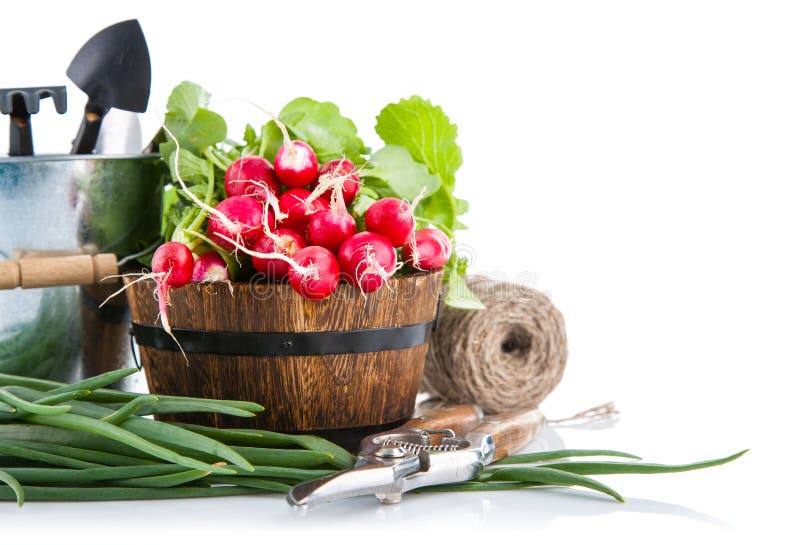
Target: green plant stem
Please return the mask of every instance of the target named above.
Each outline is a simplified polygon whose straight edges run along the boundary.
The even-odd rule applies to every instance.
[[[75,469],[84,469],[97,467],[101,467],[101,464],[94,463],[76,459],[65,456],[43,452],[33,449],[16,445],[0,440],[0,454],[16,457],[52,465],[57,466]]]
[[[142,409],[158,401],[158,397],[154,395],[148,395],[139,397],[128,402],[112,413],[102,417],[101,420],[102,420],[114,425],[118,425],[125,421],[129,417],[136,414],[137,410]]]
[[[21,440],[5,439],[1,441],[6,444],[73,459],[97,464],[115,466],[146,465],[158,464],[159,462],[152,460],[122,455],[111,452],[86,449],[60,444]]]
[[[355,457],[345,450],[334,443],[316,436],[306,435],[293,435],[263,430],[239,429],[221,429],[189,424],[177,424],[180,426],[231,445],[269,447],[298,446],[308,450],[313,450],[330,454],[333,458],[330,463],[339,469],[346,469],[352,467],[355,461]]]
[[[222,484],[242,486],[261,490],[286,493],[291,489],[291,485],[254,477],[224,477],[214,476],[206,479],[213,484]]]
[[[634,464],[618,462],[562,462],[538,466],[555,469],[581,475],[637,474],[658,474],[690,471],[722,465],[732,461],[744,455],[749,450],[744,450],[727,457],[688,464],[672,465],[645,463]]]
[[[113,480],[142,478],[174,474],[181,472],[185,469],[173,464],[157,464],[159,465],[108,467],[101,467],[85,469],[40,468],[6,468],[7,472],[24,484],[84,483],[100,482]]]
[[[64,414],[55,416],[37,415],[30,415],[22,418],[28,422],[92,433],[115,440],[158,458],[190,468],[208,471],[215,473],[230,474],[234,472],[227,468],[213,466],[189,457],[180,455],[171,450],[146,440],[128,430],[91,418],[75,414]]]
[[[568,449],[561,450],[521,454],[509,456],[498,461],[496,464],[504,465],[511,464],[532,463],[572,457],[586,457],[599,456],[620,457],[640,460],[641,458],[635,455],[623,452],[610,450],[587,450]]]
[[[4,389],[0,388],[0,399],[18,409],[27,413],[43,415],[59,415],[70,411],[71,406],[65,405],[56,406],[40,405],[21,398]]]
[[[19,481],[7,472],[0,470],[0,483],[5,483],[15,495],[17,501],[18,507],[22,508],[25,498],[25,493],[23,488]]]
[[[237,486],[201,487],[184,486],[171,488],[141,488],[119,487],[25,487],[25,501],[114,501],[213,497],[259,494],[265,492],[254,488]],[[17,500],[16,496],[12,490],[0,487],[0,500]]]

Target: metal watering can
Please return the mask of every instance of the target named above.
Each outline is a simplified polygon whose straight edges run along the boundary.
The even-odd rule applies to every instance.
[[[32,264],[38,258],[92,254],[114,254],[120,258],[140,252],[158,241],[160,234],[163,186],[167,172],[157,155],[107,156],[64,155],[0,158],[0,264],[23,258]],[[121,284],[114,282],[84,286],[70,285],[0,291],[0,372],[57,380],[75,380],[105,371],[134,365],[129,344],[129,313],[125,297],[116,297],[100,309],[98,305]],[[36,285],[48,285],[46,269]]]

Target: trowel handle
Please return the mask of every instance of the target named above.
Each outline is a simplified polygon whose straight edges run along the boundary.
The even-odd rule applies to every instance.
[[[32,131],[29,114],[19,116],[11,116],[10,120],[9,139],[9,156],[32,156],[34,152],[33,145]]]
[[[9,261],[0,261],[0,290],[12,289],[20,287],[25,289],[60,286],[112,283],[116,280],[106,278],[118,274],[117,258],[116,254],[97,254],[95,255],[79,255],[41,258],[27,258]]]
[[[70,154],[92,154],[96,147],[103,119],[108,110],[105,108],[89,103],[86,108],[81,125],[73,142]]]
[[[480,433],[492,434],[495,445],[494,461],[499,460],[512,454],[527,444],[545,423],[545,417],[539,409],[524,409],[509,412],[486,416],[482,424],[473,431]]]

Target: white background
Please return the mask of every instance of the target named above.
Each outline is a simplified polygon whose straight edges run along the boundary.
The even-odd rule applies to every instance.
[[[753,450],[731,466],[672,476],[613,476],[602,478],[630,499],[623,505],[580,491],[535,491],[412,497],[397,507],[379,507],[369,498],[338,503],[297,517],[278,497],[115,504],[28,504],[20,513],[11,503],[0,505],[0,541],[32,544],[37,533],[52,532],[63,542],[131,541],[149,534],[202,542],[265,542],[281,532],[312,531],[332,540],[410,542],[512,532],[529,540],[612,543],[738,541],[780,535],[796,519],[795,418],[799,322],[798,201],[800,130],[800,17],[795,3],[762,1],[580,2],[338,2],[39,2],[20,7],[15,24],[6,8],[1,36],[0,87],[68,83],[70,112],[58,117],[47,102],[33,123],[38,152],[65,152],[78,125],[84,97],[63,75],[74,52],[97,30],[123,19],[138,17],[148,39],[153,65],[151,109],[141,120],[146,138],[156,129],[171,87],[186,78],[209,88],[236,135],[244,120],[263,123],[264,114],[233,97],[243,97],[275,111],[300,94],[334,102],[355,121],[367,143],[378,148],[373,118],[386,103],[417,93],[441,105],[457,125],[465,162],[458,175],[458,194],[472,203],[461,248],[474,256],[473,271],[498,272],[535,281],[565,314],[571,355],[563,382],[542,407],[555,418],[613,398],[623,412],[616,427],[548,430],[533,448],[557,446],[630,450],[656,462],[677,463],[720,456],[748,447]]]

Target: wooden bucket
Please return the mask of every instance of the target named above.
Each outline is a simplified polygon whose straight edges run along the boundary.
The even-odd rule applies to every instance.
[[[151,393],[157,394],[254,401],[266,408],[253,419],[214,414],[183,414],[158,417],[167,420],[214,426],[255,428],[294,433],[314,433],[353,449],[362,436],[394,427],[412,416],[428,348],[428,340],[436,319],[442,278],[441,270],[392,278],[387,286],[365,297],[354,287],[342,283],[328,299],[320,302],[306,301],[286,284],[258,283],[234,283],[230,292],[228,284],[191,284],[171,291],[170,323],[188,358],[188,363],[157,321],[158,311],[151,280],[131,285],[127,291],[135,337]]]

